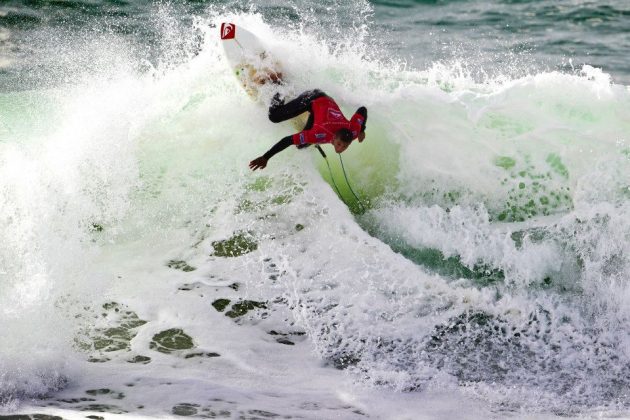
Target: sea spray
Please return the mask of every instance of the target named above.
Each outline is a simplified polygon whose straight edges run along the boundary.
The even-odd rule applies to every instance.
[[[346,32],[349,42],[330,39],[312,25],[286,24],[285,16],[211,8],[190,31],[200,37],[183,53],[167,6],[161,29],[167,36],[161,61],[149,62],[130,45],[105,32],[97,43],[71,43],[61,53],[70,62],[72,48],[109,66],[68,74],[66,84],[55,78],[49,89],[2,94],[1,150],[2,238],[1,325],[9,338],[2,348],[2,404],[14,409],[20,400],[39,397],[64,409],[162,414],[225,412],[236,415],[268,413],[332,416],[359,417],[361,402],[344,397],[345,379],[377,389],[373,403],[363,402],[368,412],[403,391],[417,397],[445,390],[459,404],[465,394],[481,397],[494,408],[576,414],[587,410],[625,408],[628,404],[626,280],[628,276],[628,89],[610,82],[606,72],[584,66],[582,73],[536,72],[528,76],[476,79],[462,66],[441,63],[423,70],[367,54],[365,25]],[[352,184],[369,208],[365,215],[354,214],[336,198],[316,151],[284,151],[261,173],[249,173],[247,163],[294,129],[267,121],[263,104],[253,102],[242,92],[224,61],[216,28],[227,19],[258,34],[281,61],[292,92],[318,87],[337,99],[348,116],[359,104],[369,107],[367,141],[343,154]],[[333,29],[344,15],[331,16]],[[31,357],[23,352],[46,347]]]

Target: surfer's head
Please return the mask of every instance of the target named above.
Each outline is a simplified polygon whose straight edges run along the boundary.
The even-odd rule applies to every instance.
[[[352,141],[353,137],[352,132],[346,128],[342,128],[337,131],[334,136],[332,143],[337,153],[341,153],[346,150]]]

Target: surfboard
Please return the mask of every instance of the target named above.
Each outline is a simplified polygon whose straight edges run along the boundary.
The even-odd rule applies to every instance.
[[[290,82],[283,73],[280,61],[275,58],[269,48],[265,47],[262,41],[254,34],[241,26],[226,22],[221,24],[220,35],[224,52],[229,66],[239,83],[252,100],[259,102],[266,109],[273,95],[279,91],[282,97],[293,93]],[[304,113],[290,121],[297,131],[301,131],[307,120],[308,114]]]

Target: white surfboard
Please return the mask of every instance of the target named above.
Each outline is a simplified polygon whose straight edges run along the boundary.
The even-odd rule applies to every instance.
[[[280,63],[255,35],[244,28],[231,23],[223,23],[220,30],[220,34],[224,51],[229,65],[243,89],[252,99],[259,102],[266,108],[274,93],[280,91],[284,92],[291,91],[285,76],[283,75]],[[305,124],[308,114],[305,113],[291,120],[296,130],[301,131]],[[278,89],[273,89],[274,85]]]

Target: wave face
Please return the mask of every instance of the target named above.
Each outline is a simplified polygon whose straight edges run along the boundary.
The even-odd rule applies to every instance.
[[[225,396],[213,402],[213,410],[252,415],[251,400],[285,414],[313,416],[314,399],[320,416],[361,415],[327,392],[342,382],[330,367],[344,370],[360,389],[373,389],[363,408],[368,414],[388,416],[376,408],[401,391],[417,396],[444,391],[455,404],[471,398],[505,414],[523,411],[575,415],[591,412],[625,413],[628,409],[630,300],[630,89],[596,66],[516,72],[512,67],[485,73],[461,57],[415,67],[399,60],[378,37],[381,13],[427,5],[353,3],[344,6],[280,7],[240,8],[232,4],[200,8],[193,19],[178,20],[175,5],[141,9],[151,35],[83,26],[74,31],[54,25],[28,28],[26,14],[36,21],[41,11],[10,8],[0,14],[15,32],[35,30],[38,36],[37,63],[23,76],[7,67],[0,96],[0,324],[0,406],[11,412],[22,404],[94,411],[71,394],[84,386],[93,401],[110,397],[102,411],[152,414],[205,412],[208,391]],[[246,163],[293,130],[289,125],[269,123],[263,105],[248,99],[227,67],[215,29],[230,20],[257,34],[283,64],[290,94],[317,87],[337,99],[347,116],[361,104],[369,108],[368,138],[342,155],[348,179],[362,206],[348,188],[337,157],[330,150],[331,173],[315,150],[286,151],[274,158],[263,172],[249,173]],[[290,351],[293,344],[306,358],[311,350],[327,367],[308,367]],[[282,405],[242,383],[263,385],[284,398]],[[91,12],[96,22],[120,23],[121,15]],[[278,363],[285,367],[298,386],[276,380]],[[128,399],[102,389],[113,382],[124,388]],[[318,385],[303,386],[314,374],[327,377]],[[66,13],[85,13],[77,6]]]

